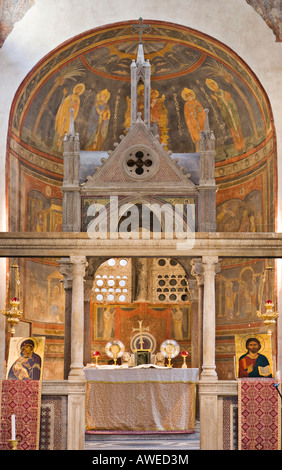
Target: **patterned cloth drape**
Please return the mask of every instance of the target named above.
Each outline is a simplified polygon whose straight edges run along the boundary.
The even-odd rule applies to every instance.
[[[273,384],[277,382],[273,379],[261,379],[249,378],[247,379],[238,379],[238,431],[239,435],[238,444],[239,450],[281,450],[281,399]]]
[[[38,380],[4,380],[0,382],[1,407],[0,412],[1,425],[0,432],[0,450],[11,450],[11,446],[9,441],[11,438],[11,415],[15,413],[16,421],[16,438],[18,441],[18,450],[39,450],[40,421],[41,401],[41,394],[42,382]]]

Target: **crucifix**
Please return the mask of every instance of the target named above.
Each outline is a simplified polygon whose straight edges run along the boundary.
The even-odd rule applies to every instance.
[[[132,31],[134,32],[138,32],[139,29],[139,44],[142,44],[142,32],[143,28],[145,33],[145,31],[149,32],[150,30],[150,25],[148,24],[142,24],[143,19],[140,16],[139,20],[139,24],[136,24],[132,25]]]
[[[143,343],[144,343],[142,335],[143,331],[149,331],[149,327],[142,328],[142,321],[138,321],[139,325],[139,328],[132,328],[132,331],[139,331],[140,337],[139,344],[140,342],[140,350],[143,350]]]

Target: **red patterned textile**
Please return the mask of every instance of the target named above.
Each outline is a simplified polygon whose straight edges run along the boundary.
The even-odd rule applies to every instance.
[[[16,438],[18,441],[18,450],[39,450],[39,444],[40,420],[41,398],[41,388],[42,382],[38,380],[4,380],[0,382],[1,403],[0,414],[1,421],[0,438],[0,450],[11,450],[11,445],[9,441],[11,438],[11,415],[14,414],[16,421]]]
[[[277,382],[273,379],[262,379],[248,378],[246,379],[238,379],[238,430],[239,434],[238,445],[239,450],[281,450],[281,399],[273,384]]]

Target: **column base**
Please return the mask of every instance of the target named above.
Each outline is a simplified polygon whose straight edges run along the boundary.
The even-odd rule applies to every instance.
[[[84,372],[82,368],[72,368],[70,372],[68,378],[68,380],[75,381],[86,381],[86,380]]]
[[[203,366],[203,369],[200,375],[200,379],[207,380],[218,380],[218,377],[216,372],[215,367],[214,365],[210,366]]]
[[[200,380],[199,385],[200,409],[200,422],[204,424],[200,426],[200,450],[218,450],[218,399],[217,392],[212,384],[212,378],[205,377],[205,382]],[[217,382],[214,377],[213,382]],[[210,382],[211,386],[207,383]]]
[[[67,436],[67,450],[84,450],[85,424],[85,387],[86,381],[79,380],[76,378],[69,379],[68,400],[68,413]]]

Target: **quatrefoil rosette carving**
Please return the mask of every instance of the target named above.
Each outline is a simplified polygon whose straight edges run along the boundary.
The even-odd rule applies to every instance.
[[[155,151],[148,147],[143,145],[139,144],[128,149],[123,158],[122,164],[124,170],[127,175],[136,180],[142,180],[153,176],[157,171],[159,167],[159,157]]]

